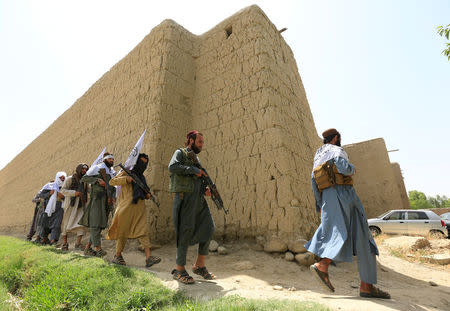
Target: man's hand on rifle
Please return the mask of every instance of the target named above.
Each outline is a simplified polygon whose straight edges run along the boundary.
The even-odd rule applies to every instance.
[[[81,197],[81,192],[77,191],[75,193],[75,197]]]
[[[147,193],[145,198],[147,199],[147,200],[152,198],[151,194],[149,193]]]
[[[126,179],[127,183],[133,183],[131,182],[135,180],[130,176],[126,176]]]
[[[200,169],[200,173],[196,174],[194,174],[198,177],[207,176],[205,172],[204,171]]]
[[[54,191],[55,190],[50,190],[49,194],[50,196],[53,195]]]
[[[106,187],[106,185],[105,181],[101,180],[103,179],[98,179],[98,184],[103,187]]]
[[[210,187],[206,187],[205,194],[203,195],[210,197],[211,196],[211,192],[209,188]]]
[[[66,197],[61,193],[59,191],[57,194],[58,198],[63,199]]]

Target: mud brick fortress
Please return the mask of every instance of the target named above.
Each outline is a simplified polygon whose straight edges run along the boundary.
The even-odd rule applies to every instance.
[[[54,177],[56,172],[62,170],[71,175],[79,162],[91,164],[104,147],[116,156],[116,164],[125,160],[143,130],[147,129],[143,151],[151,158],[146,178],[161,204],[160,210],[150,202],[146,203],[150,210],[148,222],[152,239],[162,242],[171,241],[174,236],[171,219],[172,197],[168,191],[169,175],[167,167],[173,152],[184,144],[186,132],[194,128],[203,133],[206,142],[200,158],[214,180],[230,213],[226,217],[209,201],[216,226],[216,236],[231,239],[277,236],[285,241],[298,238],[310,238],[319,223],[319,216],[315,211],[310,182],[313,155],[322,142],[317,133],[299,72],[292,52],[277,29],[258,6],[251,6],[240,11],[198,37],[171,20],[166,20],[152,30],[133,50],[106,73],[79,99],[24,150],[0,171],[0,231],[24,232],[31,222],[34,206],[31,200],[44,184]],[[351,161],[357,166],[356,187],[370,218],[388,209],[401,208],[408,203],[399,165],[389,163],[386,147],[382,138],[346,146]]]

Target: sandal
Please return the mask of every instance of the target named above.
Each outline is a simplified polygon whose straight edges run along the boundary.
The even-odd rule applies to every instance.
[[[121,256],[123,255],[118,256],[114,255],[114,259],[113,257],[112,263],[120,265],[126,266],[126,263],[123,257]]]
[[[152,266],[153,265],[158,263],[161,262],[161,258],[155,256],[151,256],[145,260],[146,264],[145,266],[147,267],[147,268]]]
[[[101,249],[97,251],[95,251],[94,250],[95,254],[94,256],[98,257],[102,257],[106,255],[108,253],[102,249]]]
[[[74,249],[84,250],[84,246],[80,243],[81,244],[76,244],[74,245]]]
[[[66,243],[64,243],[61,248],[61,250],[66,251],[70,250],[69,249],[69,245]]]
[[[320,271],[314,264],[310,266],[310,270],[316,277],[321,283],[321,284],[326,286],[326,288],[333,292],[335,291],[335,289],[331,283],[329,279],[329,277],[328,273],[327,273]]]
[[[92,248],[88,248],[83,250],[85,251],[83,252],[85,256],[95,256],[96,254],[96,253]]]
[[[370,298],[374,298],[389,299],[391,298],[390,294],[372,285],[369,293],[365,292],[360,292],[360,297]]]
[[[171,273],[172,274],[174,279],[184,284],[192,284],[195,282],[193,278],[188,274],[186,270],[182,271],[179,271],[175,269],[173,269]]]
[[[204,279],[209,280],[213,280],[215,278],[214,274],[209,273],[209,272],[205,266],[203,267],[197,267],[193,268],[193,273],[202,276]]]

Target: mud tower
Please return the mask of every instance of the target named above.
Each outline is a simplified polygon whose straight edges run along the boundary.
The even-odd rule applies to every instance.
[[[147,129],[143,152],[149,153],[150,163],[146,178],[162,205],[159,210],[147,202],[151,211],[148,221],[152,238],[164,242],[172,239],[171,210],[172,198],[168,191],[169,174],[167,167],[174,150],[184,145],[187,130],[196,129],[203,133],[206,143],[200,157],[217,185],[230,212],[227,218],[209,202],[217,226],[216,234],[232,239],[247,237],[276,235],[284,239],[310,236],[318,225],[319,219],[315,212],[310,185],[310,173],[313,154],[320,144],[293,53],[277,29],[258,6],[251,6],[240,11],[201,36],[194,35],[173,21],[166,20],[152,30],[133,50],[106,73],[78,100],[0,172],[0,230],[25,231],[31,220],[33,209],[31,200],[40,188],[61,170],[71,174],[79,162],[91,163],[105,145],[116,157],[116,162],[124,161],[142,131]]]
[[[354,176],[354,187],[364,206],[368,218],[377,216],[391,209],[396,209],[409,208],[409,204],[405,206],[405,200],[407,201],[406,191],[404,185],[399,166],[398,167],[398,172],[394,171],[392,164],[390,163],[388,154],[384,139],[379,138],[343,146],[348,154],[350,161],[356,166],[356,173]],[[403,184],[403,189],[400,188]],[[400,172],[400,176],[395,176],[399,174]]]

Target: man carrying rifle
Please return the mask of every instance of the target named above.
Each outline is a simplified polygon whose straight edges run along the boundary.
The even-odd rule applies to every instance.
[[[84,226],[89,227],[90,233],[90,241],[86,246],[84,251],[85,255],[89,255],[93,256],[102,257],[106,255],[106,251],[103,250],[101,244],[101,231],[107,227],[108,215],[113,208],[115,197],[115,188],[109,185],[109,180],[115,176],[115,172],[113,168],[114,162],[114,156],[106,151],[103,157],[103,162],[99,164],[91,166],[91,167],[82,178],[81,181],[90,185],[90,198],[83,215],[79,223]],[[91,245],[95,246],[95,250],[91,249]]]
[[[173,222],[176,233],[177,243],[176,269],[172,271],[173,278],[185,284],[190,284],[194,283],[194,279],[188,274],[185,268],[187,251],[189,245],[193,245],[199,243],[197,259],[193,267],[193,272],[209,280],[214,278],[214,275],[208,272],[205,265],[205,259],[208,254],[210,241],[214,232],[214,223],[208,206],[204,196],[210,196],[211,194],[202,176],[206,176],[206,172],[197,167],[189,155],[192,150],[196,155],[201,152],[204,142],[203,135],[197,131],[192,131],[187,134],[186,148],[181,148],[176,150],[169,164],[170,180],[169,192],[174,193],[173,210]]]
[[[116,253],[112,262],[121,265],[127,265],[122,255],[123,250],[128,239],[138,239],[145,251],[146,257],[145,266],[149,267],[160,262],[161,258],[150,255],[150,244],[148,227],[147,223],[148,213],[145,205],[144,200],[152,198],[145,178],[143,174],[147,167],[148,163],[148,155],[141,153],[138,157],[137,161],[132,170],[128,173],[124,170],[108,182],[112,186],[120,186],[121,188],[117,206],[107,238],[113,240],[117,240],[116,245]]]

